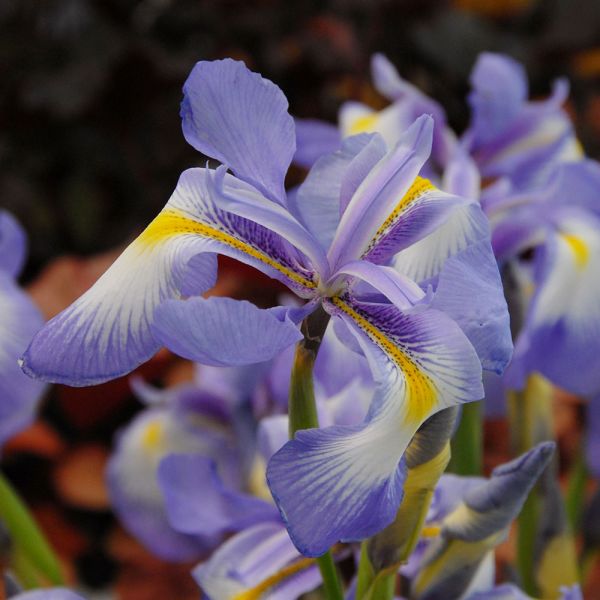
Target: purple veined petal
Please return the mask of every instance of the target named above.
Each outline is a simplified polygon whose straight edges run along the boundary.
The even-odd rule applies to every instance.
[[[506,386],[519,389],[524,385],[527,374],[537,370],[555,384],[577,394],[588,395],[600,390],[600,374],[597,368],[600,334],[600,232],[600,221],[590,214],[586,218],[572,217],[562,220],[560,230],[548,236],[546,243],[536,253],[537,268],[535,277],[537,288],[530,303],[523,328],[516,342],[513,360],[505,375]]]
[[[44,589],[32,590],[20,593],[15,596],[11,596],[11,600],[86,600],[84,597],[66,588],[52,588],[48,589]]]
[[[185,138],[194,148],[226,165],[240,178],[254,185],[267,197],[285,205],[284,179],[296,148],[294,122],[288,111],[288,103],[282,91],[273,83],[248,69],[243,62],[226,59],[212,62],[202,61],[195,65],[184,85],[184,99],[181,106],[182,127]]]
[[[391,267],[378,265],[364,261],[354,261],[344,265],[336,274],[335,279],[341,275],[347,275],[365,282],[382,294],[399,309],[406,310],[411,308],[425,298],[425,293],[418,284]]]
[[[23,357],[23,368],[29,374],[49,381],[78,385],[91,385],[128,373],[155,353],[161,347],[150,331],[156,307],[165,300],[180,297],[182,292],[200,294],[213,286],[216,276],[216,253],[224,254],[245,262],[286,283],[300,295],[312,296],[317,285],[313,280],[314,274],[299,265],[297,251],[284,239],[261,225],[217,208],[210,193],[209,174],[205,169],[192,169],[183,173],[169,203],[88,292],[47,324],[34,339]],[[226,188],[239,180],[226,174],[223,184]]]
[[[341,318],[353,332],[369,360],[378,388],[369,412],[363,424],[356,426],[340,426],[301,431],[271,459],[266,473],[269,485],[295,546],[305,555],[318,556],[337,541],[354,541],[364,539],[381,530],[394,519],[401,499],[405,468],[401,460],[406,447],[423,421],[443,407],[482,398],[481,367],[474,350],[456,324],[439,312],[426,310],[413,314],[404,314],[392,305],[366,305],[348,298],[337,297],[327,301],[325,307],[337,318]]]
[[[26,234],[19,223],[8,211],[0,210],[0,270],[3,270],[13,277],[17,277],[21,271],[26,258],[27,244]]]
[[[246,301],[212,297],[207,299],[196,297],[184,301],[170,300],[163,303],[156,309],[152,329],[154,337],[176,354],[200,363],[215,366],[235,366],[265,362],[274,357],[281,351],[303,338],[295,323],[286,318],[280,319],[269,309],[263,310]]]
[[[321,581],[319,570],[314,561],[300,557],[290,540],[283,525],[278,523],[264,523],[250,528],[230,538],[216,551],[208,561],[198,566],[193,572],[195,578],[210,600],[233,600],[244,597],[259,597],[265,600],[294,600],[303,594],[317,587]]]
[[[26,427],[33,421],[38,403],[45,388],[44,383],[32,379],[23,374],[18,365],[18,358],[32,337],[43,325],[43,319],[39,311],[29,296],[17,286],[10,274],[0,270],[0,447],[11,437]]]
[[[528,97],[528,85],[525,70],[521,64],[507,56],[485,52],[479,56],[471,74],[470,81],[473,90],[469,96],[469,101],[472,112],[473,130],[477,143],[484,144],[494,139],[503,133],[513,122],[519,114]]]
[[[170,454],[162,459],[158,467],[158,483],[162,491],[165,502],[167,515],[170,523],[175,530],[183,533],[196,535],[209,540],[221,537],[225,534],[242,530],[261,522],[279,521],[277,510],[273,505],[259,498],[226,487],[217,474],[215,464],[210,458],[197,454]]]
[[[489,243],[490,236],[489,225],[478,204],[474,202],[465,202],[454,209],[446,221],[427,236],[395,255],[392,263],[395,269],[412,280],[422,284],[438,276],[448,258],[453,256],[482,241]]]
[[[407,199],[406,194],[415,180],[419,171],[428,157],[431,148],[432,122],[431,117],[423,116],[416,121],[403,135],[394,149],[390,152],[374,167],[355,192],[342,217],[328,254],[329,261],[334,272],[344,264],[367,255],[372,245],[382,237],[406,210],[416,193]]]
[[[219,461],[220,469],[230,479],[234,478],[231,464],[237,461],[231,432],[215,423],[203,423],[198,415],[190,414],[188,419],[168,408],[153,408],[142,412],[119,434],[115,450],[109,461],[106,474],[111,502],[123,526],[153,553],[169,561],[184,561],[196,558],[219,542],[218,536],[202,538],[177,531],[170,524],[167,516],[165,500],[157,481],[157,469],[161,459],[170,452],[192,452],[213,457]]]
[[[461,328],[477,352],[484,369],[501,375],[512,357],[513,347],[510,326],[510,318],[496,261],[488,240],[482,240],[449,258],[445,263],[439,275],[436,291],[431,304],[432,308],[440,310],[451,317]]]
[[[320,157],[335,152],[340,147],[342,139],[338,127],[332,124],[322,121],[311,119],[301,119],[295,118],[296,138],[296,151],[293,161],[300,166],[307,168],[311,168]]]
[[[342,205],[346,197],[351,194],[371,168],[386,153],[383,141],[377,136],[362,134],[344,140],[339,150],[321,157],[315,164],[298,190],[295,200],[295,208],[300,219],[319,242],[324,251],[328,249],[334,236],[344,208]]]
[[[310,259],[318,272],[325,278],[328,273],[328,265],[325,253],[320,247],[313,235],[303,227],[287,209],[266,199],[254,188],[241,180],[226,174],[226,166],[221,166],[214,172],[214,177],[208,177],[206,181],[208,193],[218,207],[233,214],[258,224],[269,231],[280,236]]]

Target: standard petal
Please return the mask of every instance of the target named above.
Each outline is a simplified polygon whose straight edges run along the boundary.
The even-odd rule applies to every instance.
[[[37,406],[45,386],[41,382],[31,379],[20,371],[17,360],[31,338],[43,326],[43,318],[27,294],[18,287],[9,274],[0,270],[0,446],[13,435],[26,427],[33,420]]]
[[[394,518],[402,497],[402,486],[405,470],[401,463],[404,450],[423,421],[443,407],[482,398],[481,367],[474,350],[456,324],[437,311],[426,310],[410,315],[404,314],[392,305],[360,305],[348,298],[334,298],[326,304],[328,311],[343,319],[356,336],[368,358],[379,388],[363,425],[302,431],[270,460],[267,472],[269,485],[294,542],[303,554],[314,556],[321,554],[334,542],[365,539],[387,526]]]
[[[263,310],[246,301],[212,297],[208,299],[197,297],[183,301],[171,300],[165,302],[157,308],[152,329],[155,338],[174,352],[179,355],[199,363],[216,366],[235,366],[258,363],[269,360],[286,348],[302,339],[302,335],[295,323],[286,318],[280,319],[270,310]]]
[[[394,149],[390,152],[374,167],[355,192],[342,216],[339,226],[328,253],[329,261],[334,271],[345,263],[361,258],[368,250],[373,241],[388,231],[390,225],[395,224],[397,218],[418,194],[406,195],[430,153],[433,123],[429,117],[423,116],[414,123],[403,135]]]
[[[528,85],[525,70],[521,64],[507,56],[486,52],[479,56],[471,74],[470,80],[473,90],[469,96],[473,117],[473,126],[476,137],[482,143],[488,142],[504,132],[520,112],[528,96]]]
[[[321,581],[320,573],[314,561],[300,557],[290,540],[282,524],[274,523],[264,523],[250,528],[230,538],[215,552],[207,562],[201,564],[194,570],[193,575],[210,600],[238,600],[256,598],[267,600],[293,600],[318,586]]]
[[[334,152],[340,147],[341,141],[341,135],[338,128],[334,125],[326,122],[310,119],[295,119],[296,135],[296,152],[294,156],[294,162],[302,167],[311,168],[320,157]]]
[[[228,166],[240,178],[251,183],[269,198],[285,204],[284,178],[295,151],[295,139],[294,122],[288,111],[288,103],[282,91],[274,84],[248,69],[243,62],[227,59],[211,62],[201,61],[196,64],[184,85],[184,99],[181,106],[182,125],[185,138],[196,149]]]
[[[333,153],[321,157],[316,163],[299,189],[295,201],[295,208],[300,218],[307,228],[319,241],[324,250],[328,249],[332,241],[344,208],[341,203],[342,189],[344,190],[344,198],[351,196],[354,190],[366,175],[370,169],[386,152],[381,138],[364,134],[349,138],[343,142],[340,149]]]
[[[600,352],[600,249],[600,221],[590,214],[585,218],[569,218],[561,222],[559,231],[549,235],[546,244],[537,251],[536,291],[531,301],[521,333],[517,339],[513,360],[506,373],[506,385],[519,389],[524,385],[527,374],[537,370],[554,383],[574,393],[588,395],[600,390],[600,374],[597,368],[597,358]]]
[[[217,538],[225,534],[241,530],[258,523],[279,520],[276,508],[263,500],[225,487],[217,474],[215,463],[207,457],[197,454],[170,454],[161,460],[157,471],[158,483],[163,493],[169,521],[174,529],[183,533],[197,535],[203,538],[212,539]]]
[[[4,270],[10,275],[14,277],[18,276],[23,266],[25,260],[27,247],[27,241],[25,233],[23,229],[16,219],[8,212],[4,210],[0,210],[0,270]]]

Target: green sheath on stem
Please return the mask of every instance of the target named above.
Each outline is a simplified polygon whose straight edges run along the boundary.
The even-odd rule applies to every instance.
[[[483,425],[481,411],[481,401],[467,403],[463,405],[460,423],[451,442],[452,453],[449,471],[464,476],[481,476],[483,464]]]
[[[301,328],[304,338],[297,345],[292,369],[289,402],[289,435],[292,439],[298,430],[318,427],[318,419],[314,394],[313,375],[313,369],[318,351],[330,317],[321,307],[320,307],[303,321]],[[343,591],[331,553],[327,552],[317,560],[323,580],[324,589],[328,600],[343,600]]]

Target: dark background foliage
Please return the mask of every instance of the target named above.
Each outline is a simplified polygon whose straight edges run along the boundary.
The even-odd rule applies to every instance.
[[[181,136],[178,112],[182,84],[196,60],[234,56],[283,87],[294,114],[335,120],[340,102],[352,97],[375,103],[380,101],[369,86],[368,59],[374,51],[384,51],[405,76],[445,104],[452,124],[460,131],[465,125],[468,75],[477,54],[484,49],[507,52],[525,63],[531,78],[533,94],[546,94],[552,78],[565,74],[572,80],[572,102],[582,143],[593,156],[600,152],[600,10],[597,0],[313,0],[0,0],[0,204],[16,213],[31,234],[30,277],[52,257],[65,253],[89,254],[120,244],[143,226],[167,200],[181,170],[202,161]]]

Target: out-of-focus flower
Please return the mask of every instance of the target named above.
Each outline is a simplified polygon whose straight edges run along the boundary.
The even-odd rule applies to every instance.
[[[18,358],[32,337],[43,326],[43,319],[39,311],[30,298],[19,286],[16,280],[24,263],[26,255],[26,236],[20,225],[8,212],[0,210],[0,446],[16,433],[28,426],[33,420],[38,403],[45,386],[40,382],[24,376],[17,364]]]
[[[472,91],[468,98],[472,112],[471,125],[462,138],[461,142],[475,160],[483,178],[507,177],[518,187],[534,184],[552,171],[553,167],[560,162],[582,158],[582,152],[575,136],[571,121],[562,107],[568,93],[568,83],[562,79],[555,83],[551,97],[544,101],[529,101],[526,73],[520,64],[507,56],[490,53],[481,53],[471,74]]]
[[[310,167],[323,155],[337,151],[343,138],[362,133],[380,133],[389,148],[395,146],[402,133],[419,117],[424,114],[430,114],[434,121],[434,128],[432,148],[432,158],[438,167],[443,167],[450,156],[455,143],[455,136],[447,125],[445,111],[439,104],[400,76],[393,64],[383,54],[374,54],[371,60],[371,73],[375,89],[392,104],[378,112],[367,105],[353,101],[346,102],[341,106],[338,117],[338,126],[310,119],[296,119],[297,139],[297,147],[294,161],[303,166]]]
[[[186,84],[182,111],[184,134],[193,147],[225,163],[217,169],[192,169],[184,172],[167,206],[88,293],[54,319],[36,336],[23,358],[24,371],[48,380],[83,385],[106,380],[131,370],[163,344],[182,356],[211,365],[237,365],[265,361],[301,338],[295,322],[322,307],[332,316],[341,339],[365,352],[379,387],[364,424],[301,432],[270,460],[268,482],[295,544],[305,555],[320,555],[337,540],[357,540],[370,536],[393,520],[402,495],[403,470],[399,466],[404,450],[421,423],[438,410],[482,397],[481,364],[501,372],[511,353],[507,313],[483,215],[476,203],[440,191],[418,174],[431,152],[433,121],[427,116],[417,119],[389,152],[378,134],[349,137],[339,151],[317,162],[288,207],[283,180],[295,148],[294,128],[282,91],[236,61],[198,62]],[[174,299],[204,292],[216,281],[216,253],[230,255],[280,280],[308,303],[300,308],[259,309],[249,303],[223,298]],[[427,253],[411,265],[418,278],[385,266],[392,257],[425,238],[434,240]],[[447,228],[436,238],[436,232],[459,208],[464,216],[458,228]],[[466,289],[470,290],[467,298],[456,299]]]
[[[41,589],[28,591],[20,593],[14,596],[8,596],[12,600],[86,600],[84,597],[66,588],[53,588],[49,589]]]

